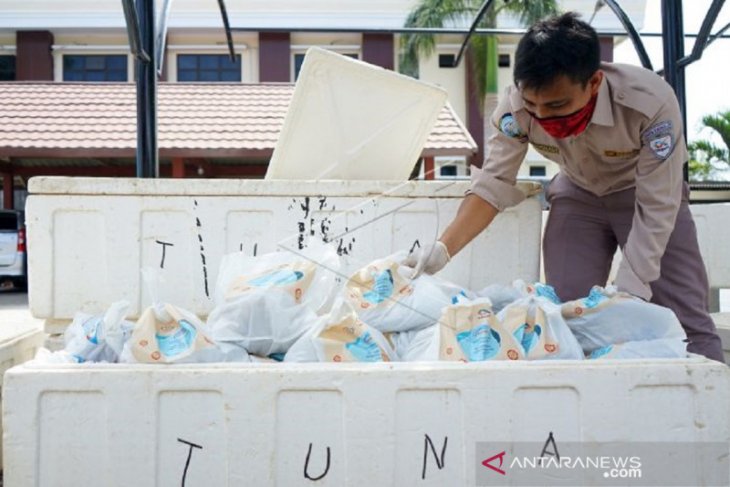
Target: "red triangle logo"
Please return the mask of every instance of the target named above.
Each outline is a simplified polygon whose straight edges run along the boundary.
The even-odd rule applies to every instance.
[[[507,475],[505,471],[501,469],[504,459],[506,452],[502,450],[502,452],[487,459],[482,462],[482,465],[490,469],[494,470],[494,471],[503,475]],[[498,467],[491,464],[492,460],[493,461],[499,458],[499,465]]]

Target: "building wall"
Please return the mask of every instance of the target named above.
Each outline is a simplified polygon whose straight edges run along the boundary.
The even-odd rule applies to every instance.
[[[447,90],[449,101],[457,114],[462,121],[467,121],[467,100],[465,88],[465,83],[466,69],[464,59],[457,68],[447,67],[439,67],[439,57],[442,55],[451,55],[456,56],[461,46],[458,42],[458,37],[448,37],[444,36],[439,38],[434,55],[427,58],[423,58],[419,59],[419,79],[423,81],[435,84]]]

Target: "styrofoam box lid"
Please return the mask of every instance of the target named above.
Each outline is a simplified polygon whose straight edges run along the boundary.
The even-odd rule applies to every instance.
[[[29,182],[29,193],[37,195],[118,195],[141,196],[335,196],[364,197],[371,196],[409,198],[435,197],[442,198],[461,198],[470,185],[469,181],[460,180],[436,181],[307,181],[224,179],[164,179],[118,178],[40,177],[34,177]],[[529,182],[518,182],[516,186],[528,196],[541,192],[541,184]]]
[[[397,73],[318,48],[310,48],[307,52],[282,129],[266,175],[266,179],[313,179],[406,180],[420,155],[427,139],[447,98],[447,92],[443,89]]]

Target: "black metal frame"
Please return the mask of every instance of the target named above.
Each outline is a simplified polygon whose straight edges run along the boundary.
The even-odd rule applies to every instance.
[[[494,0],[486,0],[478,12],[464,40],[457,56],[454,61],[453,68],[458,66],[466,50],[469,41],[472,36],[477,28],[477,26],[483,17],[490,8]]]
[[[137,132],[136,175],[140,178],[159,178],[159,160],[157,140],[157,79],[162,68],[167,29],[167,21],[172,0],[165,0],[156,39],[155,32],[155,0],[121,0],[127,27],[130,49],[135,58],[137,97]],[[235,52],[224,0],[217,0],[221,12],[231,59],[235,61]]]
[[[616,0],[603,0],[609,7],[620,21],[631,41],[639,57],[643,67],[653,71],[652,63],[650,59],[639,34],[635,28],[631,20]]]

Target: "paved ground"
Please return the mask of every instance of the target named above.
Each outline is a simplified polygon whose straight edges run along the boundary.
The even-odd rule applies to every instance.
[[[10,290],[0,290],[0,326],[4,324],[17,323],[24,322],[22,323],[36,324],[42,327],[44,321],[35,319],[30,315],[28,308],[28,297],[27,293]]]

